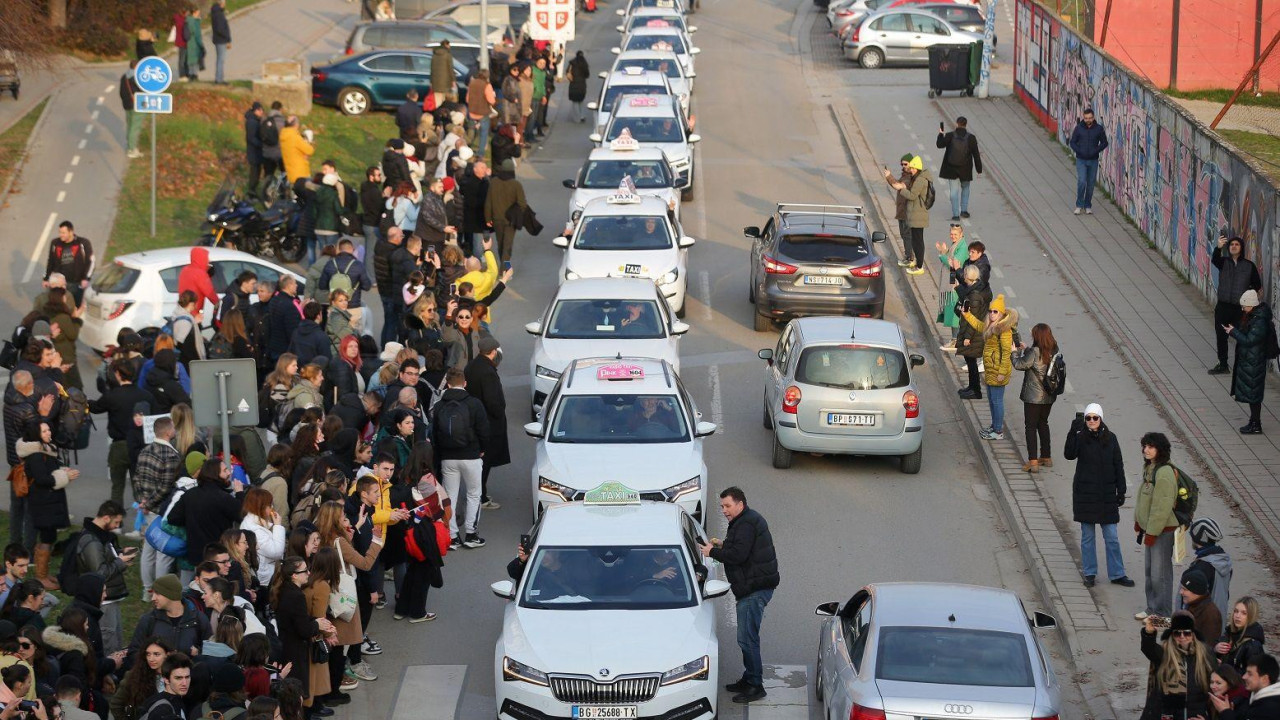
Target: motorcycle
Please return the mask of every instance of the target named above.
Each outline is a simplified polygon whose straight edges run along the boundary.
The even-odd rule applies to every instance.
[[[228,179],[220,187],[207,209],[206,221],[202,226],[201,245],[215,246],[228,241],[238,250],[265,257],[269,253],[282,263],[297,263],[305,254],[305,244],[295,233],[297,203],[293,200],[284,180],[273,181],[267,195],[275,199],[265,211],[260,212],[251,200],[240,197],[232,180]]]

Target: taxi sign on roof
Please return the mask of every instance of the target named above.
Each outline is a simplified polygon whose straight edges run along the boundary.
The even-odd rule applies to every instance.
[[[584,494],[584,505],[632,505],[640,503],[640,493],[618,482],[605,482]]]
[[[645,24],[646,27],[670,27],[671,25],[668,21],[664,19],[657,18],[648,20]]]
[[[627,75],[634,76],[642,75],[644,73],[644,69],[639,66],[631,66],[629,67],[623,68],[623,72]]]
[[[620,133],[619,136],[610,142],[610,149],[617,151],[633,151],[639,148],[639,142],[633,138],[629,128],[623,128]]]
[[[607,381],[631,380],[636,379],[644,379],[645,376],[643,367],[637,365],[622,363],[616,363],[602,366],[597,369],[597,379]]]
[[[630,98],[629,103],[629,107],[658,107],[658,101],[655,96],[646,95]]]

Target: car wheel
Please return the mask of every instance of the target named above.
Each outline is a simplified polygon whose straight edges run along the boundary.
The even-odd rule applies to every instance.
[[[917,450],[910,454],[901,456],[900,463],[900,471],[906,474],[917,474],[921,469],[923,453],[923,442]]]
[[[338,106],[344,114],[352,116],[362,115],[370,109],[371,101],[369,94],[365,91],[359,88],[353,87],[344,88],[339,94],[338,99]]]
[[[773,467],[780,469],[787,469],[791,467],[793,458],[793,454],[791,450],[787,449],[781,445],[776,432],[775,432],[773,441],[772,460]]]
[[[762,405],[763,409],[762,420],[763,427],[767,430],[773,430],[773,421],[769,409],[766,397]]]
[[[773,326],[773,322],[771,318],[762,315],[758,313],[754,313],[754,321],[753,326],[755,331],[760,332],[768,332],[772,330]]]
[[[884,56],[883,52],[876,48],[867,48],[859,57],[859,62],[862,68],[873,69],[880,68],[884,62]]]

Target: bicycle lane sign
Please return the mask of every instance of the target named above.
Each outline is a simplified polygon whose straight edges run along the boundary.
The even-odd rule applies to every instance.
[[[172,79],[172,71],[170,66],[163,58],[152,56],[139,61],[135,69],[135,81],[142,93],[153,94],[162,93],[170,86]]]

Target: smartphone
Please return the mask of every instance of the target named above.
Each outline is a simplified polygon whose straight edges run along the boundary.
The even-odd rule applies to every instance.
[[[505,272],[511,269],[512,265],[511,261],[504,261],[502,264],[502,271]]]
[[[530,549],[531,543],[531,536],[526,534],[520,535],[520,547],[524,549],[527,553]]]
[[[456,296],[458,292],[458,285],[455,281],[455,283],[451,283],[449,287],[449,291],[450,295]]]
[[[433,244],[427,246],[427,255],[434,255],[436,252],[436,246]]]
[[[944,123],[940,122],[939,125],[939,131],[941,132],[945,132],[945,128]]]
[[[1076,412],[1075,416],[1077,421],[1083,423],[1084,419],[1084,413],[1082,412]]]

